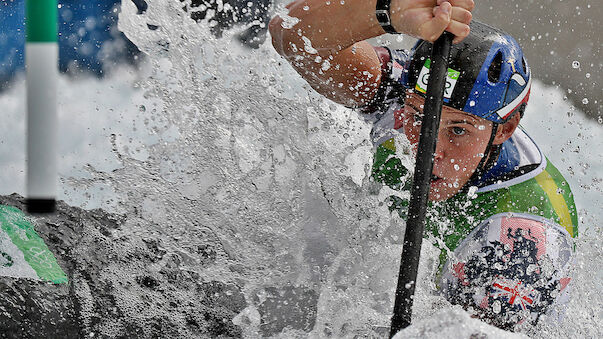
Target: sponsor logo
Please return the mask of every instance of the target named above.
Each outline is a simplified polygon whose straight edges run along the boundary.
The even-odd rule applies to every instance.
[[[444,96],[444,101],[449,102],[457,82],[460,75],[459,71],[448,68],[445,87]],[[419,74],[415,88],[418,91],[422,93],[426,93],[429,76],[431,60],[427,59],[424,65]]]

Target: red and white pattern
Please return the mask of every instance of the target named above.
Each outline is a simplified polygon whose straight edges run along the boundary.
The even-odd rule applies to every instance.
[[[509,304],[514,305],[519,304],[524,311],[527,311],[532,306],[539,294],[537,291],[519,281],[497,277],[492,286],[493,288],[492,297],[497,298],[505,298]]]
[[[516,233],[517,229],[521,229],[524,237],[536,241],[537,252],[536,257],[539,260],[542,255],[546,253],[546,229],[542,222],[530,219],[517,217],[509,218],[504,217],[501,221],[500,234],[500,239],[501,243],[508,245],[511,252],[513,252],[514,248],[515,239],[509,236],[509,229],[512,236]]]
[[[453,272],[452,274],[458,279],[460,284],[464,286],[470,285],[468,280],[464,269],[465,263],[463,262],[458,262],[460,263],[453,264]]]

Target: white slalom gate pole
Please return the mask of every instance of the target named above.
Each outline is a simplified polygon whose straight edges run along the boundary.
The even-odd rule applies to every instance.
[[[57,0],[26,0],[26,45],[25,49],[26,63],[27,105],[27,166],[26,170],[27,210],[31,213],[51,213],[55,211],[58,180],[57,163],[57,89],[58,67],[57,10]]]

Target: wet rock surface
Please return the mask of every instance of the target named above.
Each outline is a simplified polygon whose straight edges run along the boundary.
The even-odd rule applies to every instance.
[[[241,329],[231,321],[247,305],[240,285],[207,279],[195,271],[184,269],[181,264],[186,260],[195,262],[201,268],[215,263],[223,251],[209,232],[199,232],[199,239],[193,239],[198,246],[185,254],[167,250],[161,237],[139,231],[158,228],[143,219],[127,218],[98,210],[87,211],[58,202],[57,214],[45,216],[32,216],[31,221],[69,278],[69,283],[59,285],[25,279],[0,277],[0,336],[8,338],[75,337],[210,337],[241,337]],[[0,197],[0,203],[24,210],[23,198],[15,194]]]

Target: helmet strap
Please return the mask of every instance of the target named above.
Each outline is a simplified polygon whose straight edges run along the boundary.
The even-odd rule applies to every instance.
[[[472,183],[477,182],[489,169],[493,167],[500,153],[500,145],[493,145],[493,142],[496,136],[499,124],[495,122],[493,122],[491,133],[488,143],[484,152],[484,155],[481,159],[474,172],[467,182],[463,187],[458,193],[463,193],[467,192]]]

